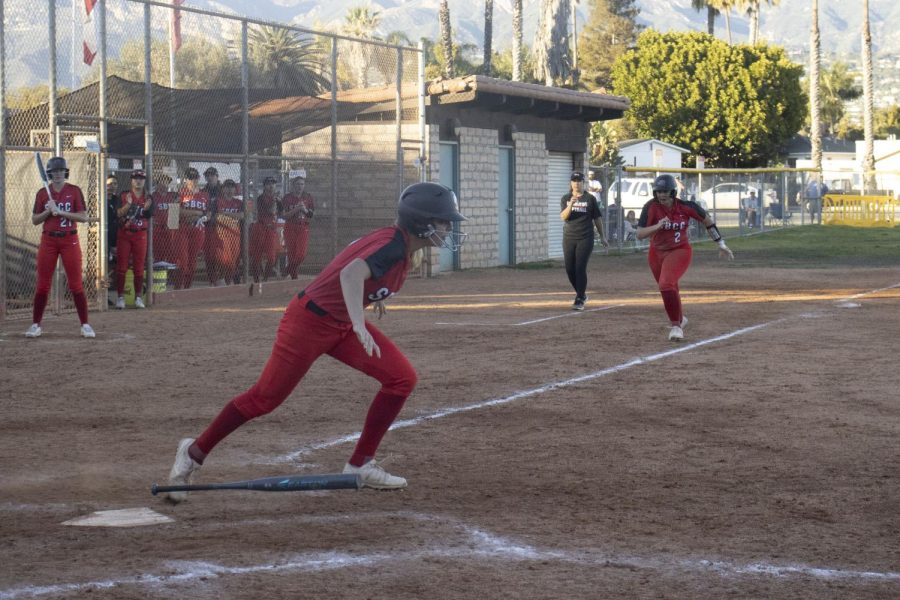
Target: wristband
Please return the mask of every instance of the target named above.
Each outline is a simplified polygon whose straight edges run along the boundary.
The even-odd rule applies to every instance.
[[[720,249],[727,249],[726,243],[725,243],[724,239],[720,238],[717,243]]]

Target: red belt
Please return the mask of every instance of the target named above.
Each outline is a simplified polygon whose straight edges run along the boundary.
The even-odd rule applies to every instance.
[[[68,231],[48,231],[42,232],[51,237],[64,237],[69,235],[73,235],[77,234],[77,230],[72,230]]]

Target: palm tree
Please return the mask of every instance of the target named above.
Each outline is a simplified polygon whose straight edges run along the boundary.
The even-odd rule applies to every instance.
[[[492,31],[493,9],[493,0],[485,0],[484,19],[484,42],[483,63],[482,70],[484,74],[490,76],[492,71]]]
[[[842,119],[845,113],[845,102],[857,99],[862,95],[862,90],[856,87],[854,73],[850,72],[847,63],[838,61],[832,64],[830,68],[823,71],[820,76],[820,89],[819,93],[820,105],[820,113],[823,123],[823,135],[834,135],[837,129],[838,124]]]
[[[569,0],[543,0],[540,20],[535,39],[534,49],[535,65],[535,77],[549,86],[566,81],[571,75],[571,61],[568,26],[570,5]]]
[[[523,13],[522,0],[514,0],[513,5],[513,29],[512,52],[512,81],[522,81],[522,25]]]
[[[761,1],[759,0],[747,0],[747,12],[750,17],[749,36],[749,45],[755,45],[759,40],[759,20]],[[766,4],[769,6],[774,6],[778,4],[779,0],[766,0]]]
[[[864,189],[873,189],[877,187],[874,174],[875,165],[874,154],[874,118],[873,95],[873,71],[871,49],[871,39],[869,15],[869,0],[863,0],[863,30],[862,35],[863,39],[862,50],[863,72],[863,117],[865,146],[863,166],[864,172]]]
[[[314,38],[288,29],[270,26],[252,26],[248,33],[248,49],[249,59],[256,81],[253,86],[281,89],[295,89],[301,94],[316,95],[330,88],[329,80],[323,76],[324,61]]]
[[[714,6],[707,0],[691,0],[692,7],[699,12],[700,11],[705,9],[707,13],[707,33],[712,36],[714,36],[715,30],[715,17],[717,16],[718,12]]]
[[[718,12],[724,14],[727,34],[727,40],[730,45],[732,42],[732,36],[730,24],[730,13],[733,8],[738,7],[742,4],[743,0],[707,0],[709,6],[713,7]]]
[[[821,172],[822,166],[820,107],[819,103],[820,85],[819,71],[820,67],[821,38],[818,23],[818,0],[812,0],[810,46],[810,66],[809,70],[810,132],[811,154],[813,165],[817,172]]]
[[[338,43],[350,48],[341,53],[341,58],[350,70],[354,85],[361,87],[369,87],[369,69],[373,62],[373,55],[379,47],[358,42],[350,42],[342,41]],[[345,22],[341,28],[342,33],[351,37],[362,39],[375,39],[375,32],[381,21],[380,13],[376,12],[370,13],[368,7],[354,7],[349,9],[345,17]],[[388,66],[387,73],[395,72],[395,63]],[[379,64],[384,62],[375,58],[374,62]]]
[[[445,78],[452,78],[454,75],[454,51],[452,41],[450,18],[449,8],[447,0],[440,0],[439,16],[441,39],[442,48],[445,62],[443,74]]]

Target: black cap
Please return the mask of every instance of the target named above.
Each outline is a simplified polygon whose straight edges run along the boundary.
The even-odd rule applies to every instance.
[[[266,185],[270,183],[274,183],[273,184],[277,183],[277,179],[275,177],[271,176],[266,176],[263,181],[263,185]]]
[[[237,186],[236,182],[232,179],[227,179],[223,182],[222,186],[225,187],[232,187],[236,188]]]
[[[204,171],[204,176],[217,175],[218,177],[218,172],[216,168],[211,166]]]
[[[584,174],[580,172],[576,171],[577,172],[573,172],[571,176],[570,181],[584,181],[585,179]]]

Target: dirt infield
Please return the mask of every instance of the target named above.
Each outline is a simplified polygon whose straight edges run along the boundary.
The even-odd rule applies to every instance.
[[[405,492],[340,491],[303,493],[201,492],[175,507],[149,495],[150,483],[165,480],[179,437],[198,434],[226,401],[252,384],[269,352],[289,291],[266,291],[262,296],[94,315],[97,340],[80,340],[75,315],[46,318],[42,339],[25,340],[23,322],[0,323],[0,480],[0,598],[311,598],[894,598],[900,595],[900,507],[897,335],[900,327],[899,268],[779,269],[722,264],[700,251],[682,284],[688,324],[683,344],[668,343],[665,314],[642,255],[591,260],[588,311],[570,312],[572,297],[562,268],[476,270],[408,282],[380,324],[417,366],[421,381],[380,450],[389,470],[410,479]],[[198,477],[202,481],[227,481],[282,474],[339,472],[353,446],[342,438],[358,432],[377,384],[326,357],[278,411],[244,426],[215,449]],[[174,519],[168,524],[131,528],[71,527],[60,523],[98,510],[147,507]]]

